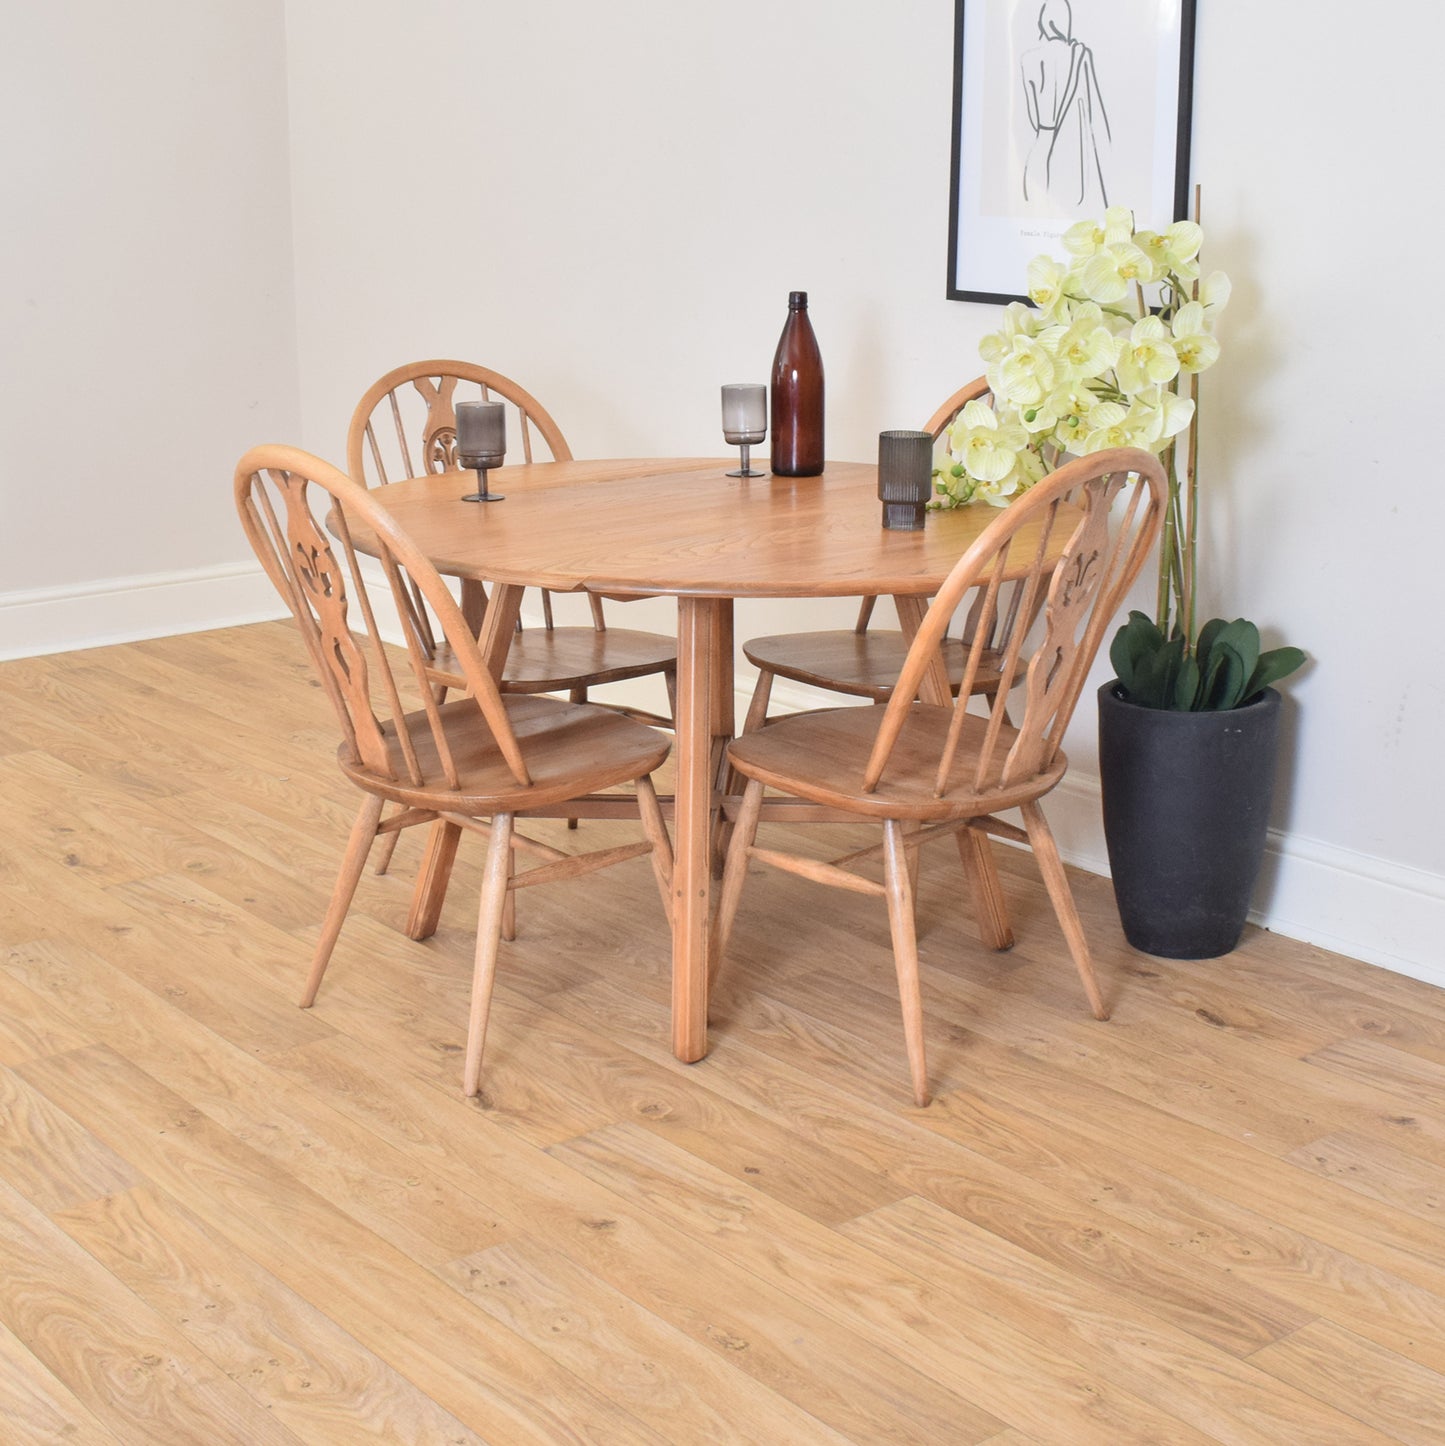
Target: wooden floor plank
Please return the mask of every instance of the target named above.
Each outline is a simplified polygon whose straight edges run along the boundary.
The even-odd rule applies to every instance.
[[[848,1439],[721,1361],[716,1354],[660,1320],[559,1253],[522,1244],[499,1246],[452,1263],[440,1273],[480,1307],[582,1377],[603,1383],[603,1389],[671,1442],[784,1441],[791,1446],[839,1446]]]
[[[1013,1150],[1015,1120],[999,1119],[996,1127],[958,1133],[953,1143],[873,1101],[859,1099],[840,1110],[836,1087],[825,1076],[736,1041],[715,1046],[708,1087],[790,1125],[852,1168],[885,1176],[896,1185],[896,1196],[919,1194],[1126,1297],[1134,1296],[1167,1319],[1235,1354],[1246,1355],[1311,1319],[1313,1314],[1246,1282],[1233,1270],[1211,1262],[1181,1261],[1174,1245],[1108,1210],[1108,1186],[1101,1189],[1083,1170],[1071,1170],[1065,1142],[1055,1161]],[[629,1017],[622,993],[603,982],[553,1005],[566,1010],[587,1002],[643,1047],[646,1018]],[[718,1155],[668,1131],[649,1118],[643,1123],[721,1168],[730,1168]],[[729,1169],[734,1176],[792,1204],[768,1183]]]
[[[994,1446],[1132,1446],[1132,1442],[1437,1442],[1445,1349],[1445,991],[1255,929],[1219,961],[1153,961],[1125,945],[1106,880],[1071,876],[1113,1020],[1090,1020],[1034,860],[1025,850],[995,849],[1018,943],[1006,954],[980,948],[951,849],[925,851],[917,892],[933,1106],[912,1106],[884,911],[768,870],[751,874],[711,1014],[710,1055],[684,1067],[669,1052],[670,938],[645,861],[521,896],[518,939],[503,949],[480,1099],[458,1092],[483,849],[465,839],[435,937],[417,944],[403,933],[422,838],[403,836],[389,875],[365,874],[314,1010],[294,1004],[357,804],[335,764],[335,721],[290,624],[268,623],[0,664],[0,1256],[0,1440],[118,1443],[408,1440],[422,1442],[990,1442]],[[822,858],[873,841],[874,829],[765,826],[769,837]],[[631,840],[635,827],[538,825],[560,847]]]
[[[918,1440],[931,1423],[913,1424],[913,1407],[927,1405],[925,1398],[900,1404],[867,1388],[881,1379],[896,1390],[879,1345],[836,1324],[767,1279],[740,1277],[731,1258],[644,1213],[631,1210],[625,1200],[528,1146],[504,1126],[492,1127],[481,1110],[452,1090],[402,1075],[379,1084],[362,1063],[337,1056],[325,1080],[316,1081],[338,1107],[355,1110],[381,1132],[408,1148],[438,1176],[459,1181],[486,1181],[486,1203],[515,1228],[580,1265],[762,1385],[854,1440]],[[963,1410],[956,1396],[946,1409]],[[972,1416],[984,1431],[985,1413]]]
[[[57,1215],[56,1223],[86,1251],[305,1442],[344,1442],[361,1439],[475,1444],[482,1439],[434,1404],[419,1390],[361,1346],[337,1323],[286,1287],[163,1192],[146,1185]]]
[[[8,1067],[0,1070],[0,1175],[30,1203],[46,1214],[138,1184],[137,1174],[124,1158],[95,1138]]]
[[[201,1352],[195,1349],[9,1186],[0,1181],[0,1248],[7,1265],[0,1277],[0,1321],[120,1441],[146,1446],[162,1441],[235,1440],[262,1446],[302,1446],[302,1439],[291,1433]]]
[[[972,1313],[937,1296],[929,1279],[890,1268],[884,1258],[853,1245],[847,1232],[824,1231],[635,1126],[616,1126],[551,1150],[553,1156],[615,1189],[691,1234],[713,1239],[742,1268],[784,1279],[791,1293],[851,1326],[865,1324],[889,1342],[900,1376],[905,1366],[946,1388],[966,1385],[991,1412],[1013,1425],[1059,1434],[1068,1429],[1076,1442],[1161,1439],[1205,1440],[1169,1411],[1153,1411],[1126,1389],[1108,1390],[1080,1361],[1057,1356],[995,1313]],[[1046,1394],[1037,1384],[1046,1378],[1053,1388]],[[1026,1371],[1028,1385],[1016,1377]]]
[[[100,1424],[92,1413],[7,1329],[0,1327],[0,1417],[18,1442],[65,1442],[69,1446],[116,1446],[118,1437]]]
[[[1125,1310],[1107,1293],[1083,1284],[930,1203],[916,1199],[888,1207],[845,1227],[845,1233],[906,1268],[927,1271],[942,1311],[967,1307],[1007,1318],[1011,1301],[1022,1287],[1032,1303],[1027,1331],[1035,1340],[1080,1361],[1103,1380],[1126,1383],[1140,1397],[1188,1422],[1209,1437],[1250,1446],[1274,1446],[1283,1440],[1303,1446],[1333,1446],[1344,1439],[1379,1446],[1389,1438],[1364,1428],[1347,1414],[1301,1391],[1288,1392],[1257,1366],[1212,1350],[1139,1312]]]
[[[1254,1362],[1279,1378],[1322,1398],[1334,1400],[1361,1422],[1388,1433],[1390,1439],[1412,1446],[1436,1446],[1445,1439],[1445,1377],[1360,1339],[1330,1322],[1318,1321],[1258,1353]]]
[[[155,1185],[176,1198],[212,1231],[234,1244],[296,1293],[328,1301],[328,1311],[361,1343],[482,1437],[550,1444],[563,1430],[594,1431],[611,1439],[658,1446],[658,1438],[507,1330],[475,1311],[421,1265],[405,1257],[206,1120],[205,1116],[101,1046],[27,1065],[25,1077],[101,1137],[130,1129],[129,1121],[146,1122],[132,1147],[138,1164]]]

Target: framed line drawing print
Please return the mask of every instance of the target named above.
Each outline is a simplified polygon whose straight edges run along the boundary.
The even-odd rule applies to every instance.
[[[1107,206],[1130,207],[1140,227],[1159,229],[1187,215],[1195,0],[956,0],[948,298],[1001,304],[1020,298],[1027,262],[1042,251],[1057,250],[1063,232],[1077,220],[1101,218]]]

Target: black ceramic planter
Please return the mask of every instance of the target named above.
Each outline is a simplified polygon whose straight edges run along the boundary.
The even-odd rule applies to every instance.
[[[1173,712],[1139,707],[1122,698],[1116,680],[1099,689],[1099,742],[1104,826],[1115,894],[1126,938],[1139,951],[1167,958],[1204,959],[1227,954],[1238,944],[1263,856],[1277,755],[1280,695],[1272,688],[1246,707],[1220,712]]]

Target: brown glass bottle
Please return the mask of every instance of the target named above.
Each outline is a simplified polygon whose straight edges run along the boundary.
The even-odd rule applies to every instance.
[[[799,291],[790,293],[788,317],[775,353],[771,382],[771,470],[781,476],[811,476],[821,474],[824,464],[824,378],[820,352],[807,310],[807,293]]]

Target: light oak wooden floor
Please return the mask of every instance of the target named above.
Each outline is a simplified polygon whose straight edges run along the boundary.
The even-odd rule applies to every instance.
[[[293,1004],[355,805],[333,762],[334,730],[288,626],[265,625],[0,665],[0,1439],[8,1443],[805,1443],[1261,1443],[1445,1442],[1445,995],[1421,984],[1255,930],[1230,959],[1187,965],[1136,956],[1122,942],[1105,881],[1075,878],[1114,1018],[1091,1021],[1029,857],[1001,851],[1020,944],[1000,956],[976,946],[949,848],[925,857],[920,914],[934,1105],[911,1107],[882,909],[770,871],[750,881],[705,1061],[682,1067],[667,1050],[667,937],[645,860],[519,901],[521,937],[504,951],[481,1101],[465,1103],[458,1088],[480,849],[467,847],[436,939],[415,945],[400,932],[421,838],[404,840],[391,877],[366,876],[315,1010]]]

